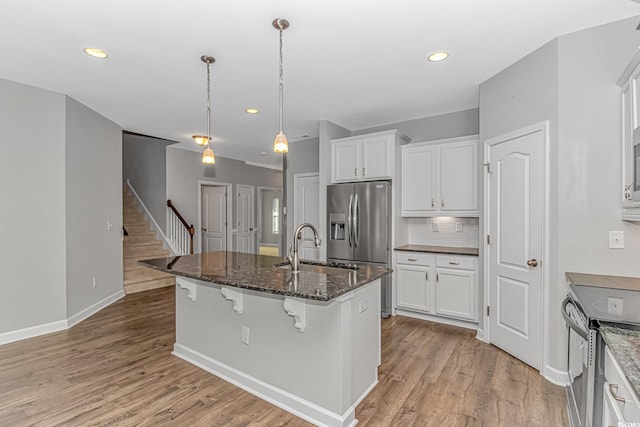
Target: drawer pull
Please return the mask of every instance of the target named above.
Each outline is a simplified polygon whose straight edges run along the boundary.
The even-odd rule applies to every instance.
[[[408,261],[417,262],[418,260],[414,258],[408,258]]]
[[[458,265],[461,263],[457,262],[449,261],[449,264],[452,265]]]
[[[620,403],[625,403],[625,398],[617,395],[618,387],[618,385],[616,384],[609,384],[609,390],[613,398],[617,401],[622,402]]]

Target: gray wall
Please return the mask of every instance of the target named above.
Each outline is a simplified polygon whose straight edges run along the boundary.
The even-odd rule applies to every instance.
[[[66,317],[65,287],[66,279],[65,220],[65,96],[60,94],[0,79],[0,183],[0,198],[2,205],[0,213],[0,267],[2,274],[2,284],[0,288],[0,333],[12,331],[62,320]]]
[[[66,97],[66,147],[65,151],[66,171],[66,201],[67,317],[71,317],[88,307],[123,289],[122,209],[122,130],[119,126],[71,98]],[[97,277],[98,286],[93,288],[92,277]],[[108,221],[113,224],[111,232],[107,227]]]
[[[294,175],[302,173],[318,173],[319,169],[319,138],[311,138],[306,140],[290,143],[288,152],[285,172],[287,181],[286,186],[286,204],[287,208],[286,223],[286,233],[285,242],[289,243],[293,234],[294,228],[298,225],[293,223],[295,217],[294,214],[295,209],[294,198]]]
[[[124,134],[122,138],[122,167],[123,171],[122,180],[124,185],[128,179],[135,190],[164,233],[166,230],[166,147],[173,142],[160,139],[138,135]]]
[[[620,89],[614,84],[640,43],[640,35],[635,30],[637,17],[571,34],[549,43],[480,85],[480,132],[482,141],[545,120],[550,120],[550,243],[551,252],[546,264],[550,271],[549,320],[551,332],[547,338],[549,347],[549,366],[559,370],[566,370],[566,333],[559,311],[560,303],[566,292],[564,273],[568,271],[621,275],[640,276],[640,265],[637,261],[640,253],[640,226],[620,220],[621,124]],[[607,230],[624,230],[626,250],[608,250]],[[604,51],[608,58],[601,58]]]
[[[237,184],[251,185],[255,186],[254,198],[257,198],[257,186],[282,188],[283,173],[280,171],[248,165],[245,162],[217,156],[215,165],[206,166],[201,163],[201,153],[174,148],[170,146],[167,149],[167,167],[166,178],[167,198],[171,199],[188,222],[193,224],[196,228],[194,246],[197,251],[199,245],[200,237],[198,230],[198,201],[199,181],[204,181],[229,184],[234,184],[233,188],[234,192]],[[236,197],[229,198],[233,203],[233,215],[232,224],[235,224],[236,212],[235,205]],[[257,200],[254,200],[255,211],[257,216]],[[257,218],[254,224],[258,224]]]
[[[0,183],[0,195],[4,208],[0,212],[0,234],[3,245],[0,249],[0,268],[3,274],[3,284],[0,288],[0,333],[18,333],[22,329],[60,322],[54,326],[62,329],[65,320],[122,290],[122,276],[121,128],[72,99],[60,94],[0,79]],[[107,220],[113,223],[113,232],[107,232]],[[98,277],[99,287],[93,288],[92,279]],[[33,142],[25,145],[25,137]]]
[[[475,135],[479,133],[479,110],[477,108],[433,116],[362,129],[352,132],[353,136],[387,130],[397,129],[411,139],[411,142],[419,142],[436,140],[471,135]]]

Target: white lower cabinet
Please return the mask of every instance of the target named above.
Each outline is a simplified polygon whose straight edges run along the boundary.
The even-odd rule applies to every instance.
[[[400,251],[396,253],[396,304],[398,308],[470,321],[476,321],[477,292],[476,268],[477,262],[476,257],[470,256],[437,255],[426,253]]]
[[[640,403],[626,379],[624,374],[608,348],[605,348],[605,366],[604,371],[605,377],[605,381],[603,393],[603,414],[602,427],[608,427],[612,426],[617,427],[626,423],[636,423],[640,421]]]

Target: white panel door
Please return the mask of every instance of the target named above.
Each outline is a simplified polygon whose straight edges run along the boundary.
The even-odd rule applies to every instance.
[[[398,307],[427,312],[431,312],[431,301],[429,281],[429,267],[396,264],[396,269],[397,305]]]
[[[437,147],[419,147],[415,148],[406,148],[402,150],[402,216],[419,216],[436,210],[436,169]]]
[[[332,151],[332,182],[347,182],[361,179],[360,163],[361,153],[361,140],[356,141],[352,141],[332,143],[331,147]]]
[[[362,171],[361,169],[362,178],[367,180],[378,179],[384,179],[391,178],[392,162],[394,143],[393,137],[385,135],[376,137],[367,138],[362,141]]]
[[[489,226],[490,242],[489,249],[490,339],[492,343],[537,369],[541,369],[542,351],[541,331],[542,327],[542,271],[541,266],[544,203],[543,194],[543,163],[544,131],[538,130],[501,140],[497,139],[495,144],[489,145],[489,158],[491,170],[489,178]]]
[[[309,223],[313,225],[317,228],[319,227],[319,177],[317,174],[309,175],[294,175],[294,216],[293,231],[300,223]],[[302,233],[302,239],[299,243],[299,258],[309,260],[320,260],[320,249],[315,246],[312,232],[306,227]],[[289,241],[294,240],[291,235]]]
[[[201,235],[202,241],[202,252],[221,251],[227,250],[227,209],[226,186],[201,186],[202,193],[201,197],[202,215],[201,213],[202,225]]]
[[[442,145],[441,149],[440,186],[440,211],[473,211],[477,210],[477,141],[466,142]]]
[[[237,185],[237,228],[238,252],[245,253],[255,253],[254,220],[254,187],[246,185]]]

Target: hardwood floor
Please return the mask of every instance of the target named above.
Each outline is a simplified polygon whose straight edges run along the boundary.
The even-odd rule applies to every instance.
[[[170,354],[174,340],[174,288],[162,288],[129,295],[69,330],[6,345],[0,347],[0,426],[306,426],[310,424],[229,384]],[[546,382],[536,371],[494,347],[477,341],[471,331],[402,317],[395,317],[383,321],[383,362],[380,368],[379,383],[355,411],[360,426],[568,426],[564,389]]]

